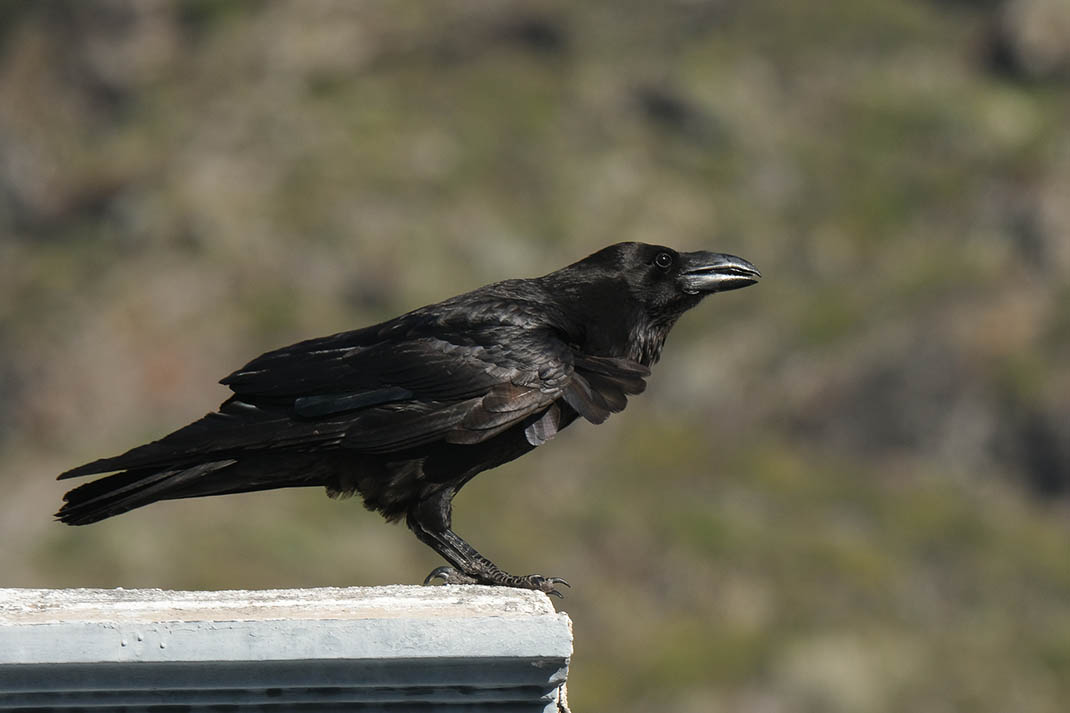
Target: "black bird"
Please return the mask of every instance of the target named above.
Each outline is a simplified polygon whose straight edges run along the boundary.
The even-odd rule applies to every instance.
[[[56,518],[70,525],[85,525],[161,500],[304,486],[324,486],[332,498],[359,493],[366,506],[393,522],[403,518],[417,537],[452,565],[436,569],[426,579],[522,587],[558,594],[559,577],[508,575],[451,530],[452,498],[474,475],[512,460],[540,446],[579,417],[596,424],[626,407],[627,396],[641,393],[673,323],[708,294],[753,285],[761,275],[751,263],[734,256],[708,252],[680,253],[665,247],[623,242],[603,249],[578,262],[538,278],[500,281],[370,327],[305,341],[264,354],[222,380],[234,393],[218,410],[152,443],[66,471],[59,479],[121,471],[70,490]]]

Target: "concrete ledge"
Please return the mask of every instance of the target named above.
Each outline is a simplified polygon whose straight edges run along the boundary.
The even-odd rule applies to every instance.
[[[0,589],[0,709],[59,710],[122,708],[133,711],[233,709],[240,710],[467,710],[563,711],[564,687],[572,646],[571,625],[566,613],[557,613],[545,595],[531,591],[475,586],[425,587],[395,586],[370,588],[205,592],[170,592],[158,590],[62,590]]]

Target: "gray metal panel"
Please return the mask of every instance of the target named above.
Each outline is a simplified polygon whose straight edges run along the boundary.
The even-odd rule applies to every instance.
[[[0,590],[0,710],[187,711],[229,710],[304,711],[383,710],[559,711],[571,650],[571,628],[567,615],[556,613],[544,594],[486,587],[385,587],[251,592],[163,592],[159,590]]]

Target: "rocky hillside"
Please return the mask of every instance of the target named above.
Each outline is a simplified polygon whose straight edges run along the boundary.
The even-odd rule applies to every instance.
[[[270,493],[156,506],[84,529],[49,522],[64,489],[55,472],[159,436],[212,408],[227,394],[215,381],[266,348],[375,321],[499,278],[541,274],[621,239],[733,252],[754,261],[766,276],[758,287],[711,298],[678,325],[646,393],[603,427],[578,425],[532,456],[476,479],[457,500],[457,529],[509,569],[563,575],[576,586],[563,605],[577,622],[571,697],[576,711],[1062,711],[1070,694],[1070,62],[1070,8],[1064,0],[545,2],[454,2],[0,1],[0,480],[0,586],[236,587],[417,582],[437,561],[404,530],[317,492]]]

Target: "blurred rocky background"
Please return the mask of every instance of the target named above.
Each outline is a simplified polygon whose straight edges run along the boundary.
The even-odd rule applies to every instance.
[[[403,528],[310,489],[161,504],[83,529],[50,522],[66,485],[52,479],[61,470],[160,436],[215,407],[228,393],[214,382],[266,348],[374,322],[500,278],[542,274],[620,240],[734,252],[756,262],[766,277],[756,288],[713,297],[681,320],[645,395],[601,428],[579,423],[545,449],[475,480],[457,500],[458,531],[511,570],[566,576],[577,639],[570,690],[575,711],[1065,712],[1070,685],[1070,11],[1067,0],[528,2],[43,0],[0,4],[0,586],[229,588],[415,583],[439,561]]]

